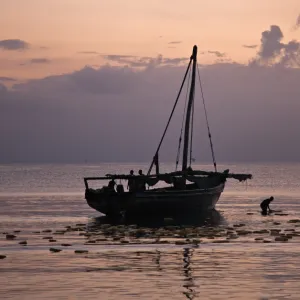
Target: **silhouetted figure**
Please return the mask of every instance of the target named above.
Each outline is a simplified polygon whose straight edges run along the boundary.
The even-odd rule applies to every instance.
[[[272,195],[271,197],[266,199],[261,202],[260,206],[262,210],[262,212],[260,212],[264,215],[267,215],[268,211],[270,213],[271,211],[272,213],[272,211],[269,206],[269,205],[274,199],[274,198]]]
[[[114,191],[115,193],[115,187],[116,183],[113,178],[112,180],[110,180],[108,184],[108,188],[110,191]]]
[[[181,190],[185,189],[185,179],[182,177],[177,177],[179,178],[173,177],[173,184],[175,189]]]
[[[133,192],[135,189],[135,182],[134,178],[130,178],[128,179],[128,183],[127,187],[129,191],[129,192]],[[132,169],[130,172],[131,177],[132,176],[134,175],[134,171]]]
[[[138,189],[143,191],[146,190],[146,183],[144,178],[139,178],[138,187]],[[145,176],[142,171],[143,170],[139,170],[138,172],[139,176]]]
[[[124,193],[124,186],[122,184],[118,184],[116,187],[116,190],[118,194],[120,194]]]

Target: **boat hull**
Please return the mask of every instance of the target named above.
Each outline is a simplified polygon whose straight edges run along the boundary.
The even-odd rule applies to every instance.
[[[195,214],[214,209],[216,204],[217,203],[224,188],[224,184],[221,184],[212,190],[201,190],[183,191],[180,193],[173,192],[168,193],[164,192],[155,194],[137,194],[133,203],[129,203],[126,211],[127,215],[133,216],[136,215],[162,216],[166,217],[179,216],[186,214]]]
[[[214,209],[224,188],[225,184],[224,182],[220,182],[219,184],[213,187],[201,189],[190,187],[189,189],[180,191],[176,190],[161,189],[151,190],[141,192],[133,193],[126,192],[121,194],[113,193],[106,195],[91,189],[86,190],[86,200],[90,207],[108,216],[117,215],[123,213],[129,217],[143,216],[156,217],[174,217],[189,214],[197,214]]]

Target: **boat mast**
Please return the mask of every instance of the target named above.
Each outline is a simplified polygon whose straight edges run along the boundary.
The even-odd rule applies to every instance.
[[[188,153],[189,144],[189,140],[190,122],[193,105],[194,100],[195,86],[196,69],[197,63],[197,47],[196,44],[193,48],[193,52],[191,58],[192,62],[192,75],[190,91],[189,95],[189,99],[187,109],[185,122],[184,143],[183,153],[182,164],[182,171],[184,171],[187,169]]]

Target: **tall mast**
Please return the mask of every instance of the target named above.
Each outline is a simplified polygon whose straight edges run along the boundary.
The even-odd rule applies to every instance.
[[[193,62],[192,67],[192,74],[191,85],[190,89],[189,98],[186,115],[185,122],[184,143],[183,153],[182,164],[182,171],[186,170],[187,168],[188,155],[189,141],[190,121],[194,98],[195,86],[196,69],[197,63],[197,48],[196,44],[193,48],[193,52],[191,58]]]

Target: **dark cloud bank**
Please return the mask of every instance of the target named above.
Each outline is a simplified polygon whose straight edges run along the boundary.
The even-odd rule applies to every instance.
[[[122,62],[128,66],[104,66],[98,69],[87,67],[73,73],[49,77],[13,86],[13,90],[8,90],[0,82],[0,135],[1,139],[0,156],[1,162],[60,162],[143,161],[150,161],[160,138],[173,104],[185,70],[182,59],[171,61],[161,56],[151,59],[136,59],[137,66],[144,64],[145,68],[137,70],[132,62],[135,58],[126,56],[109,56],[108,61]],[[235,63],[214,64],[200,68],[217,161],[299,161],[300,145],[299,133],[300,123],[299,115],[300,111],[300,68],[295,68],[299,54],[299,44],[295,41],[284,44],[279,29],[272,27],[262,34],[262,42],[255,58],[248,66]],[[199,90],[197,85],[194,136],[194,156],[198,162],[210,160],[208,142]],[[177,144],[180,129],[184,100],[183,96],[163,145],[161,159],[165,161],[175,161]]]
[[[0,40],[0,49],[9,50],[24,50],[28,48],[29,48],[29,43],[26,42],[22,40],[18,39],[7,39],[5,40]]]

